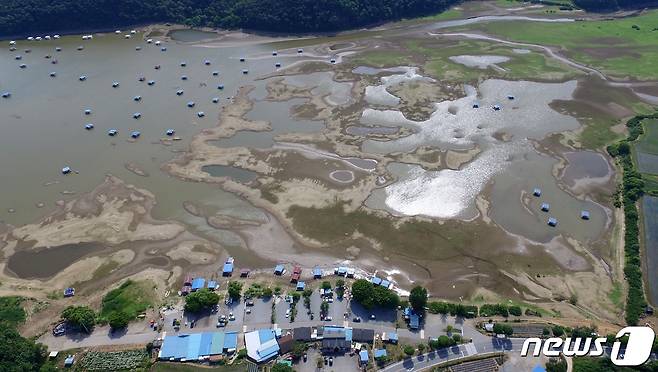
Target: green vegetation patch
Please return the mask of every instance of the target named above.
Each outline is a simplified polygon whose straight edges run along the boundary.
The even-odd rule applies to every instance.
[[[474,41],[470,40],[460,41],[452,45],[439,44],[432,41],[413,40],[406,43],[407,49],[425,59],[424,68],[425,72],[441,80],[462,82],[467,81],[474,82],[480,79],[489,78],[545,80],[564,80],[580,74],[580,72],[555,60],[546,58],[542,53],[535,51],[528,53],[517,53],[510,47],[485,41]],[[495,55],[508,57],[509,61],[500,63],[495,66],[489,66],[486,70],[467,66],[451,61],[450,57],[461,55]]]
[[[150,369],[151,372],[202,372],[206,371],[219,372],[247,372],[247,363],[235,363],[231,365],[224,365],[208,367],[209,366],[196,366],[191,364],[175,363],[157,362]]]
[[[79,365],[86,371],[108,371],[129,370],[133,370],[140,367],[145,368],[148,364],[148,353],[143,349],[133,350],[111,352],[86,352]]]
[[[636,150],[641,152],[658,155],[658,120],[645,120],[643,123],[643,131],[644,133],[634,145]]]
[[[22,306],[24,300],[22,297],[14,296],[10,296],[6,297],[0,297],[0,321],[7,324],[11,326],[15,326],[21,324],[25,321],[26,317],[26,313]]]
[[[129,319],[133,319],[154,304],[153,282],[149,281],[137,281],[127,280],[119,287],[107,293],[102,300],[102,305],[100,317],[104,319],[109,319],[115,313],[120,312],[127,315]]]
[[[658,11],[653,10],[637,17],[620,18],[613,20],[586,21],[563,23],[521,22],[494,22],[469,26],[469,29],[477,29],[513,41],[559,47],[567,52],[568,56],[579,62],[603,71],[604,73],[620,77],[631,76],[640,79],[658,79],[658,72],[653,61],[658,60]]]

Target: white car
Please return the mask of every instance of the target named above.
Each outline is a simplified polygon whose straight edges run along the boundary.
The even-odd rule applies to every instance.
[[[287,309],[286,312],[285,317],[288,318],[290,314],[290,309]]]
[[[248,308],[245,310],[246,314],[251,314],[251,310],[252,309]]]

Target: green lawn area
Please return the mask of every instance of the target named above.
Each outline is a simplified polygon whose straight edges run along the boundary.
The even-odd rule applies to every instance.
[[[468,29],[478,29],[509,40],[527,43],[556,46],[566,50],[566,54],[577,61],[602,70],[606,73],[617,76],[631,76],[641,79],[658,79],[658,72],[653,61],[658,60],[658,10],[653,10],[643,15],[609,21],[585,21],[565,23],[515,22],[492,22],[484,24],[468,26]]]
[[[156,362],[149,371],[154,372],[201,372],[205,371],[222,372],[240,372],[247,371],[246,362],[238,365],[222,366],[206,367],[196,366],[192,364],[172,363]]]
[[[350,61],[358,65],[365,65],[375,67],[387,67],[405,65],[409,65],[412,57],[410,54],[396,51],[369,51],[358,54],[359,55]]]
[[[102,301],[102,306],[100,314],[100,318],[107,319],[113,313],[119,311],[125,312],[130,318],[134,318],[141,313],[154,304],[155,297],[153,289],[154,285],[151,281],[136,281],[128,280],[119,287],[107,293]]]
[[[0,322],[5,322],[10,325],[15,326],[24,322],[26,318],[26,314],[22,306],[23,298],[16,296],[10,296],[6,297],[0,297]]]

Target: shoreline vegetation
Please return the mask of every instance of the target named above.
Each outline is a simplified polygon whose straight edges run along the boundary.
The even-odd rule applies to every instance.
[[[110,1],[106,0],[93,0],[82,3],[72,0],[53,2],[42,0],[6,0],[0,7],[0,36],[23,35],[30,33],[99,29],[162,22],[182,23],[192,27],[210,27],[228,29],[245,29],[264,32],[291,33],[336,32],[398,20],[434,15],[447,11],[450,7],[465,2],[462,0],[357,0],[353,1],[331,0],[320,2],[312,0],[215,0],[204,2],[189,0],[155,0],[147,1],[125,0]],[[569,9],[581,8],[588,11],[613,11],[644,6],[658,6],[657,0],[602,0],[542,1],[534,0],[530,3],[554,4]],[[519,0],[508,1],[521,4]]]
[[[629,132],[628,137],[615,144],[608,146],[607,150],[610,155],[618,161],[622,168],[623,175],[621,187],[617,192],[618,198],[615,202],[615,206],[623,207],[625,223],[624,243],[625,261],[624,274],[628,283],[628,291],[625,316],[626,322],[630,325],[636,325],[647,304],[644,291],[640,243],[639,215],[637,203],[645,192],[645,183],[641,174],[637,169],[632,157],[631,144],[637,140],[644,132],[643,125],[644,120],[658,118],[658,112],[651,115],[638,115],[629,120],[626,125]]]

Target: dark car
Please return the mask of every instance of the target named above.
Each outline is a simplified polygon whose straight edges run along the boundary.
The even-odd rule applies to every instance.
[[[65,334],[67,330],[66,323],[59,323],[54,327],[52,332],[54,336],[61,336]]]
[[[359,317],[354,317],[353,320],[353,322],[361,322],[361,318]]]

